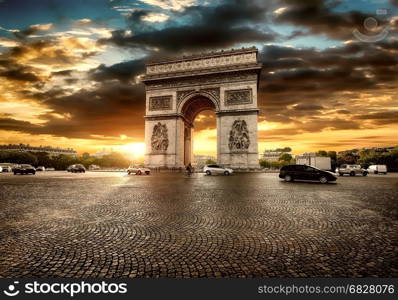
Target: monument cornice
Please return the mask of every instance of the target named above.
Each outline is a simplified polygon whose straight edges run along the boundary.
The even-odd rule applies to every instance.
[[[153,81],[165,80],[172,79],[178,79],[187,78],[195,76],[204,76],[216,74],[224,74],[236,72],[247,71],[256,71],[256,73],[260,73],[262,68],[262,63],[250,63],[248,64],[241,64],[225,66],[220,66],[201,69],[194,70],[190,70],[178,72],[162,73],[150,75],[146,75],[141,78],[141,82],[146,83]]]
[[[251,47],[245,48],[243,47],[239,49],[224,50],[212,52],[202,53],[185,56],[179,57],[175,57],[157,60],[151,60],[147,61],[146,65],[149,66],[167,64],[171,63],[175,63],[187,61],[196,60],[207,58],[212,58],[225,56],[232,55],[236,55],[250,53],[254,53],[252,52],[258,53],[258,49],[255,47]]]

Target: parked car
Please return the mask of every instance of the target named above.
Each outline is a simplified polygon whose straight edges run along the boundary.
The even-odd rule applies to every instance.
[[[45,171],[55,171],[55,168],[51,167],[49,167],[45,169],[47,170]]]
[[[213,164],[209,165],[205,165],[203,169],[203,170],[206,174],[207,175],[214,175],[218,174],[229,175],[233,173],[233,170],[229,168],[225,168],[219,165]]]
[[[370,165],[367,170],[368,170],[369,173],[378,174],[387,174],[387,166],[385,165]]]
[[[33,176],[36,172],[36,169],[32,166],[28,164],[20,164],[22,165],[17,165],[13,170],[14,175],[21,174],[33,174]]]
[[[306,165],[287,165],[280,168],[279,178],[283,179],[287,182],[291,182],[295,180],[305,180],[318,181],[322,183],[326,183],[330,181],[336,181],[337,177],[333,173],[328,171],[324,171],[314,167]]]
[[[75,173],[85,173],[86,169],[85,168],[82,164],[75,164],[70,166],[69,166],[67,170],[68,172]]]
[[[150,169],[146,168],[142,166],[129,166],[127,169],[127,171],[128,175],[132,174],[141,175],[143,174],[150,175]]]
[[[340,167],[336,168],[336,173],[337,173],[341,176],[345,175],[346,174],[352,176],[360,175],[365,176],[369,175],[368,174],[368,171],[360,167],[362,166],[355,164],[342,164]]]
[[[12,172],[12,167],[10,166],[0,166],[0,172]]]
[[[36,169],[36,171],[45,171],[45,167],[43,166],[38,166]]]

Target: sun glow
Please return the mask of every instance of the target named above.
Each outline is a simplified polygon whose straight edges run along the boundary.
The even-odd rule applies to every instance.
[[[136,159],[143,158],[145,153],[145,143],[130,143],[132,144],[128,144],[120,146],[120,151],[124,153],[133,159]]]

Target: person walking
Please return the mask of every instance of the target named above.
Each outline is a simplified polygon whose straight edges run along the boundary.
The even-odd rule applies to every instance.
[[[188,163],[188,165],[186,167],[187,175],[190,176],[191,176],[193,172],[193,168],[191,164],[192,163]]]

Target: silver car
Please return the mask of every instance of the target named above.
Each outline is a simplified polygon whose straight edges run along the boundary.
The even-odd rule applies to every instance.
[[[346,174],[352,176],[360,175],[365,176],[369,175],[368,174],[368,171],[362,168],[361,167],[360,165],[352,164],[342,164],[340,167],[336,168],[336,173],[337,173],[341,176],[345,175]]]
[[[146,168],[142,166],[129,166],[129,168],[127,170],[128,175],[132,174],[141,175],[143,174],[150,175],[150,169]]]
[[[205,165],[203,169],[203,170],[206,174],[207,175],[214,175],[218,174],[229,175],[233,173],[233,170],[229,168],[225,168],[219,165],[212,164],[214,165]]]

